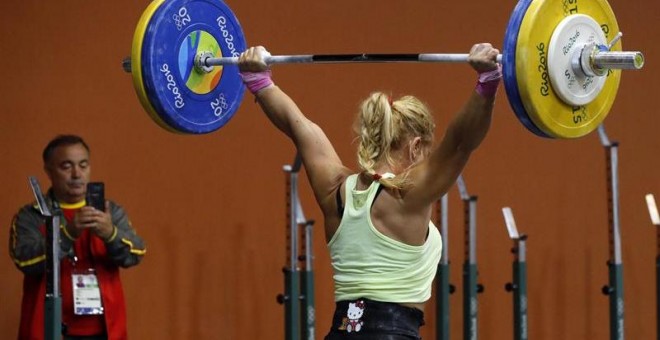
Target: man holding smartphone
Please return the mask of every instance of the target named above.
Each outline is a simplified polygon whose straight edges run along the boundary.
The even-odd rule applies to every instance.
[[[118,268],[127,268],[138,264],[146,251],[143,240],[136,234],[123,208],[112,201],[104,199],[103,183],[89,183],[91,168],[89,147],[81,137],[73,135],[61,135],[50,141],[43,152],[44,169],[52,184],[46,196],[47,204],[60,214],[60,282],[62,301],[62,316],[64,339],[127,339],[125,302]],[[46,221],[35,204],[28,204],[19,210],[12,222],[10,233],[10,255],[19,270],[24,273],[23,292],[19,339],[44,339],[45,257],[45,233]]]

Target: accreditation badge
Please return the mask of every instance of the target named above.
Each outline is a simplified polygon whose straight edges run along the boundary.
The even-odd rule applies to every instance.
[[[103,314],[103,309],[100,291],[97,278],[93,270],[91,270],[84,274],[72,274],[73,292],[73,299],[74,315],[99,315]]]

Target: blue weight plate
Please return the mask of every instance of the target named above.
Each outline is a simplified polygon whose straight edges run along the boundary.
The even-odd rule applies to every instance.
[[[532,1],[533,0],[520,0],[515,7],[509,20],[505,34],[503,49],[502,64],[504,83],[509,103],[520,122],[530,131],[539,136],[551,138],[542,131],[533,123],[525,109],[521,99],[518,87],[516,67],[516,62],[515,64],[518,37],[520,27],[526,12]]]
[[[145,91],[156,113],[163,122],[176,131],[191,134],[200,134],[212,132],[224,126],[233,116],[240,106],[245,89],[236,65],[216,66],[211,73],[200,73],[194,69],[194,58],[198,52],[209,52],[214,57],[238,57],[246,48],[246,43],[238,20],[227,6],[219,0],[167,0],[155,11],[146,28],[142,48],[142,69]]]

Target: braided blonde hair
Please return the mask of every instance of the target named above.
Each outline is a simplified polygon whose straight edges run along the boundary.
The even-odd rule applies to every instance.
[[[357,154],[359,166],[363,172],[372,175],[383,175],[375,172],[374,168],[383,161],[391,167],[396,167],[396,160],[392,157],[392,152],[399,149],[410,138],[421,137],[423,152],[428,152],[433,142],[433,136],[435,128],[435,124],[427,106],[414,96],[404,96],[396,100],[391,100],[389,96],[381,92],[374,92],[362,102],[355,126],[355,131],[359,142]],[[406,174],[393,178],[378,178],[385,187],[400,189],[407,185]]]

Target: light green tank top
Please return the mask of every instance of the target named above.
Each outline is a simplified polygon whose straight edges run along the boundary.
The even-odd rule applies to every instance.
[[[412,246],[385,236],[376,229],[372,223],[370,211],[380,183],[375,180],[367,190],[356,190],[357,174],[347,177],[344,211],[340,225],[328,244],[334,271],[335,293],[335,301],[352,300],[359,298],[366,298],[378,301],[400,303],[423,303],[431,297],[431,288],[441,254],[442,242],[438,229],[430,221],[427,240],[420,246]]]

